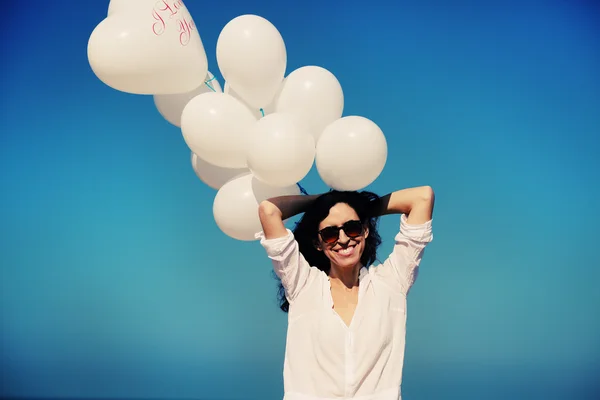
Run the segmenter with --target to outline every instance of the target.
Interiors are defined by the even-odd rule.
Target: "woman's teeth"
[[[343,256],[349,256],[353,254],[354,252],[354,246],[346,248],[339,250],[338,249],[338,253]]]

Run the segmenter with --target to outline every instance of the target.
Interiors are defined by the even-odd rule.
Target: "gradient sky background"
[[[420,277],[409,298],[408,339],[403,390],[406,400],[451,399],[585,399],[599,393],[600,349],[600,257],[598,249],[600,178],[600,8],[595,1],[394,1],[345,2],[218,1],[187,0],[209,57],[209,68],[224,85],[215,57],[216,40],[225,23],[239,15],[252,12],[268,19],[282,32],[288,51],[288,73],[303,65],[321,65],[336,74],[345,92],[345,115],[362,115],[378,123],[388,139],[389,158],[383,174],[368,188],[381,194],[404,187],[428,184],[436,189],[435,238],[424,257]],[[222,234],[212,219],[213,191],[195,176],[181,131],[161,118],[150,97],[117,92],[98,80],[89,67],[86,50],[89,35],[106,14],[108,0],[6,2],[2,25],[2,87],[0,165],[2,239],[0,243],[0,359],[2,396],[242,399],[281,399],[286,317],[276,307],[276,287],[268,260],[258,242],[238,242]],[[390,251],[399,217],[393,216],[381,220],[382,255]],[[302,183],[311,194],[327,189],[314,169]]]

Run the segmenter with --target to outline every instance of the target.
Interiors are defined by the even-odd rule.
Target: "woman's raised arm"
[[[432,227],[432,218],[434,203],[434,193],[430,186],[417,187],[399,190],[381,198],[380,203],[376,205],[374,212],[380,215],[401,213],[400,230],[396,236],[393,251],[381,266],[380,273],[391,282],[395,282],[400,291],[407,294],[417,278],[418,270],[425,247],[433,240]]]
[[[317,195],[290,195],[288,196],[281,196],[268,199],[261,202],[259,206],[259,216],[263,231],[266,239],[271,239],[286,236],[287,232],[283,221],[289,218],[305,211],[308,206],[319,196]]]
[[[413,225],[422,224],[432,219],[435,197],[433,189],[429,186],[416,187],[398,190],[382,197],[375,212],[377,215],[398,214],[398,213],[405,214],[407,218],[407,223]]]

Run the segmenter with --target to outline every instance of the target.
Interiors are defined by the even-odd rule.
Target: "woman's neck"
[[[337,280],[341,284],[349,289],[359,285],[359,276],[362,266],[359,262],[358,264],[351,268],[346,267],[342,268],[336,266],[332,264],[329,273],[330,280]]]

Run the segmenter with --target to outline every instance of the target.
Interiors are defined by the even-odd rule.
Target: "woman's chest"
[[[350,326],[358,304],[359,294],[357,289],[349,290],[332,287],[331,289],[332,307],[335,312],[342,320],[346,326]]]
[[[400,294],[395,293],[387,288],[371,285],[360,293],[345,293],[327,288],[321,292],[322,296],[315,292],[313,296],[298,300],[292,307],[289,327],[291,336],[303,341],[310,339],[314,346],[321,347],[327,351],[339,354],[351,350],[360,352],[360,348],[380,348],[394,342],[396,338],[403,338],[406,320],[406,298]]]

